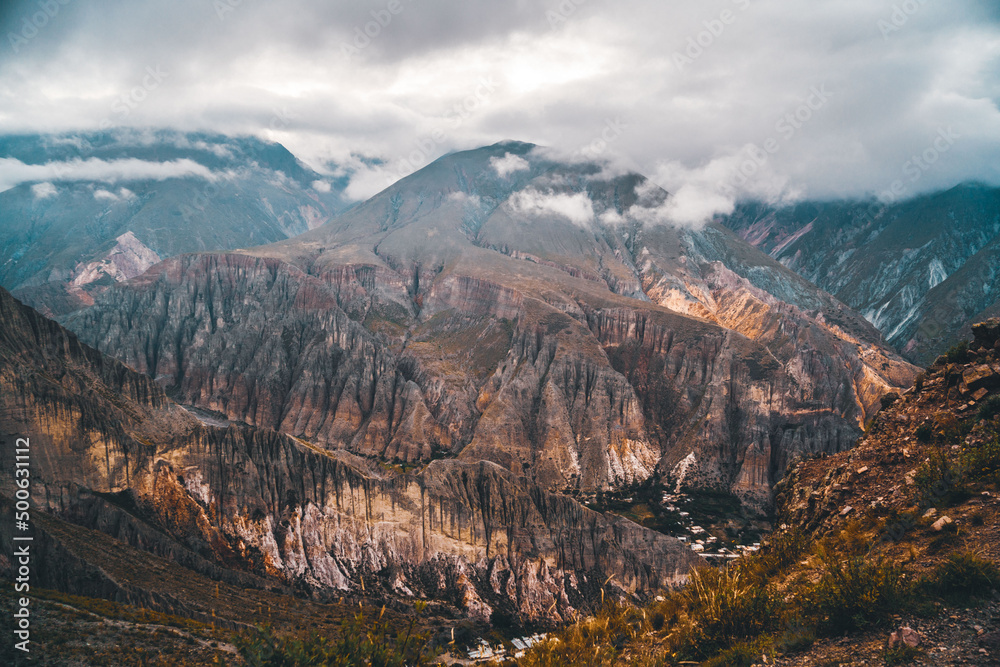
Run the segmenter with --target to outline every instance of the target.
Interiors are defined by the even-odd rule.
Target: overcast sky
[[[692,209],[713,209],[719,199],[745,194],[775,198],[853,196],[882,193],[895,185],[899,198],[973,179],[1000,185],[1000,4],[994,0],[556,0],[394,0],[324,2],[301,0],[51,0],[47,2],[0,2],[0,132],[93,130],[103,126],[159,127],[255,134],[281,142],[316,169],[337,163],[355,173],[349,193],[359,199],[385,187],[387,179],[413,170],[446,152],[513,138],[543,144],[567,154],[599,155],[640,171],[684,198]]]

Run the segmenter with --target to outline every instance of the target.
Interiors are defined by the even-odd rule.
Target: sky
[[[898,200],[973,179],[1000,186],[1000,2],[964,0],[465,0],[286,1],[242,0],[5,0],[0,8],[0,133],[89,131],[113,127],[166,128],[258,135],[281,143],[319,172],[352,176],[347,195],[361,200],[445,153],[511,139],[538,143],[559,154],[601,160],[643,173],[673,193],[677,216],[695,219],[727,208],[735,199],[751,197],[777,201],[873,196]]]

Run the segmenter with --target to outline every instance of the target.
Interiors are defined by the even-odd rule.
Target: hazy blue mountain
[[[807,202],[779,209],[755,203],[744,204],[721,223],[753,245],[855,309],[875,325],[895,348],[913,361],[925,364],[956,341],[969,337],[970,325],[997,311],[1000,288],[1000,190],[979,184],[966,184],[944,191],[889,205],[872,202]]]
[[[306,167],[282,146],[255,138],[161,132],[112,132],[82,135],[21,135],[0,137],[0,162],[10,174],[28,173],[33,179],[0,192],[0,283],[26,302],[49,314],[62,314],[92,302],[92,296],[114,282],[137,275],[157,261],[185,252],[235,249],[284,239],[320,225],[347,207],[340,194],[347,181],[325,178]]]

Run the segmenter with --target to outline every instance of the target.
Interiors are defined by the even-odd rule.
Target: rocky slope
[[[996,313],[1000,243],[1000,190],[968,183],[951,190],[896,203],[856,202],[805,203],[781,209],[755,204],[743,205],[722,223],[748,241],[867,317],[902,354],[918,364],[929,364],[940,351],[967,337],[972,323]]]
[[[683,591],[669,594],[640,609],[628,604],[612,606],[563,629],[527,651],[516,663],[525,667],[559,664],[629,665],[638,664],[765,665],[808,667],[836,665],[1000,665],[1000,318],[974,325],[974,340],[938,359],[907,392],[884,396],[883,407],[853,450],[799,461],[777,486],[777,509],[774,529],[756,550],[717,568],[702,568]]]
[[[583,493],[624,488],[655,478],[731,491],[759,510],[770,504],[770,486],[795,456],[848,449],[886,391],[907,385],[917,370],[884,348],[876,330],[858,315],[720,226],[680,231],[656,219],[666,194],[637,175],[608,176],[599,165],[560,164],[526,144],[507,143],[447,156],[335,219],[294,239],[229,255],[200,255],[169,260],[141,277],[104,292],[96,305],[66,321],[83,339],[158,379],[180,402],[221,412],[229,419],[281,430],[324,447],[409,462],[453,455],[466,462],[491,461],[548,489]]]
[[[74,335],[0,291],[0,440],[30,437],[33,510],[100,531],[130,546],[166,558],[201,575],[242,588],[297,591],[323,599],[348,594],[392,599],[433,598],[474,618],[550,624],[570,618],[595,603],[594,592],[610,580],[620,592],[641,596],[677,583],[698,558],[678,542],[616,516],[597,513],[562,495],[553,495],[493,463],[440,460],[405,475],[342,451],[329,451],[265,428],[205,426],[172,401],[153,380],[80,343]],[[33,525],[45,559],[35,561],[35,584],[149,606],[173,613],[198,614],[182,591],[166,598],[145,572],[128,573],[128,564],[116,563],[114,577],[67,539],[59,524],[39,516]],[[4,446],[0,463],[13,470],[14,447]],[[0,481],[0,496],[13,497],[13,476]],[[11,562],[4,557],[0,565],[9,577]],[[10,528],[1,537],[10,547]],[[346,333],[359,326],[343,322]]]
[[[168,132],[117,131],[84,135],[0,135],[0,157],[13,177],[25,172],[31,180],[0,186],[0,284],[48,314],[64,314],[93,303],[93,297],[109,285],[137,276],[159,260],[185,252],[232,249],[280,240],[318,226],[347,206],[339,194],[346,183],[325,179],[300,163],[284,147],[254,138]]]

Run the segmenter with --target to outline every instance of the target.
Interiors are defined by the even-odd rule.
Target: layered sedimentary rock
[[[341,450],[329,451],[269,429],[234,426],[225,429],[205,426],[171,401],[153,380],[79,342],[75,336],[0,291],[0,438],[30,437],[34,510],[55,514],[171,560],[208,576],[241,586],[290,587],[322,597],[348,592],[441,599],[485,621],[497,614],[526,621],[554,624],[594,604],[596,591],[610,579],[611,589],[640,596],[679,582],[697,558],[678,542],[618,517],[601,515],[489,462],[434,461],[416,473],[400,474]],[[135,585],[87,576],[79,581],[49,576],[50,583],[79,593],[104,595],[183,613],[183,604]],[[80,562],[46,532],[46,568],[97,574],[101,564]],[[0,463],[12,470],[13,446],[4,446]],[[13,496],[13,477],[3,480],[0,495]],[[239,256],[237,262],[268,264]]]
[[[202,255],[168,260],[141,277],[107,291],[94,307],[66,321],[89,342],[154,377],[181,401],[306,439],[319,447],[414,462],[454,456],[465,462],[491,461],[549,490],[589,492],[625,488],[653,477],[676,478],[683,460],[686,484],[734,491],[755,508],[768,506],[771,485],[795,456],[848,449],[885,392],[907,385],[917,370],[884,348],[880,334],[857,314],[718,226],[686,231],[652,219],[667,195],[638,176],[609,177],[596,165],[564,165],[537,156],[529,145],[508,143],[446,157],[319,228],[294,239],[232,255]],[[529,167],[501,175],[490,164],[509,153],[521,155]]]

